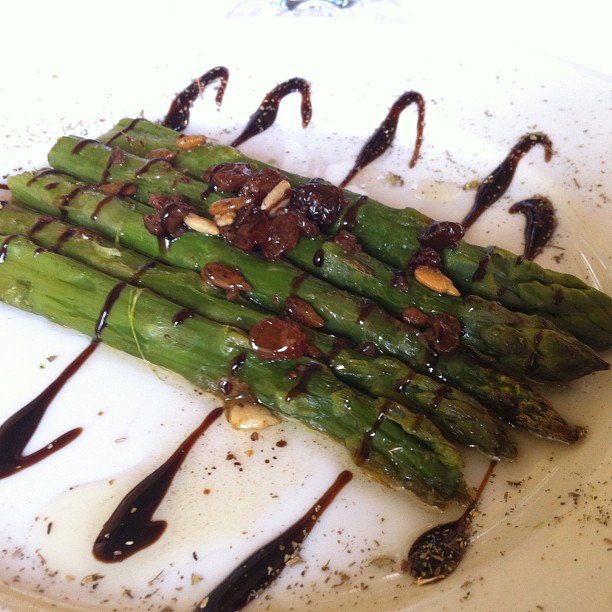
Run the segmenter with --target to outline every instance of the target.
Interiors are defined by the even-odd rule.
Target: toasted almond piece
[[[214,220],[218,227],[225,227],[231,225],[235,220],[236,214],[232,211],[223,214],[215,215]]]
[[[289,203],[290,199],[288,192],[291,187],[289,182],[285,179],[276,184],[266,196],[261,204],[261,210],[265,211],[272,215]]]
[[[417,266],[414,271],[414,275],[416,280],[433,291],[454,296],[460,296],[459,292],[453,284],[451,280],[447,277],[437,268],[429,266]]]
[[[209,213],[214,216],[223,215],[238,210],[248,204],[250,200],[250,198],[242,196],[238,197],[224,198],[216,201],[209,206]]]
[[[184,221],[186,225],[197,232],[208,235],[219,235],[220,231],[218,226],[212,221],[204,217],[202,217],[193,213],[190,213],[185,216]]]
[[[226,411],[226,417],[229,423],[236,429],[263,429],[280,423],[280,419],[267,408],[261,405],[247,402],[236,401],[229,404]]]
[[[182,135],[177,138],[175,143],[176,147],[182,150],[189,150],[197,147],[203,144],[207,141],[207,137],[203,135]]]

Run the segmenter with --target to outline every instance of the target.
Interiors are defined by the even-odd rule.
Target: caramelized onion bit
[[[284,309],[285,313],[295,321],[305,326],[312,328],[320,328],[324,327],[324,321],[317,313],[311,304],[295,296],[290,296],[285,302]]]
[[[304,355],[308,346],[306,335],[297,324],[287,319],[276,317],[258,322],[252,328],[250,334],[250,344],[260,358],[271,360],[276,359],[295,359]]]
[[[216,262],[210,262],[205,265],[201,271],[202,278],[210,284],[216,287],[229,291],[236,292],[245,291],[249,291],[253,288],[238,269]]]

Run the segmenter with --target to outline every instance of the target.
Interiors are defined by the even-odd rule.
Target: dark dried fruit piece
[[[431,349],[438,353],[450,353],[458,348],[461,334],[461,325],[458,319],[454,316],[443,313],[429,317],[428,325],[423,333],[423,335]]]
[[[324,327],[324,321],[310,304],[299,298],[294,296],[292,296],[286,299],[284,307],[284,312],[295,321],[310,328],[320,328]]]
[[[423,247],[415,252],[407,264],[407,268],[413,270],[418,267],[421,266],[439,269],[441,266],[441,258],[438,252],[434,249],[430,247]]]
[[[276,317],[258,322],[252,327],[249,338],[251,346],[261,358],[270,360],[277,359],[295,359],[304,355],[308,346],[306,334],[302,331],[298,325],[287,319]]]
[[[346,253],[350,254],[354,254],[362,251],[362,247],[357,238],[354,234],[346,230],[342,229],[331,239],[342,248]]]
[[[298,243],[300,236],[300,225],[296,216],[288,213],[276,216],[270,222],[268,229],[268,239],[261,244],[262,255],[269,260],[274,260],[280,258],[283,254],[292,250]]]
[[[332,185],[328,185],[317,181],[313,181],[299,186],[294,191],[291,206],[322,227],[330,225],[337,219],[340,212],[345,204],[343,193],[341,189]]]
[[[253,198],[256,202],[260,203],[277,184],[287,179],[282,173],[274,169],[265,169],[251,175],[243,184],[239,190],[239,194]]]
[[[204,173],[203,178],[209,185],[213,189],[218,192],[238,193],[246,181],[253,175],[254,171],[252,167],[246,163],[222,163],[211,168]]]
[[[172,195],[152,194],[148,200],[149,205],[155,209],[155,213],[144,215],[144,222],[145,226],[150,233],[157,236],[168,238],[175,238],[181,235],[190,228],[183,222],[187,215],[195,212],[195,208],[188,203],[183,196],[177,195]]]
[[[415,307],[408,307],[403,310],[401,314],[401,319],[408,324],[419,329],[425,329],[429,322],[429,315],[419,309]]]
[[[422,247],[428,247],[433,249],[439,251],[452,246],[464,237],[464,227],[459,223],[444,221],[433,221],[426,229],[419,233],[417,237]]]

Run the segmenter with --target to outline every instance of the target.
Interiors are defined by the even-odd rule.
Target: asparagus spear
[[[0,234],[15,234],[27,236],[35,243],[70,257],[117,278],[151,289],[160,295],[218,323],[236,326],[246,332],[270,315],[243,304],[226,300],[224,292],[204,282],[201,276],[192,271],[173,268],[103,239],[89,231],[11,204],[0,210]],[[378,356],[370,357],[341,345],[333,336],[308,330],[309,342],[324,354],[326,363],[338,377],[375,397],[385,397],[407,405],[417,412],[427,415],[439,428],[447,439],[480,449],[489,455],[515,457],[516,450],[499,422],[469,396],[415,372],[398,360]]]
[[[174,371],[205,390],[218,393],[221,381],[231,377],[248,386],[248,391],[258,402],[330,435],[357,456],[365,435],[372,441],[372,447],[364,467],[390,484],[397,483],[413,491],[430,503],[442,502],[465,495],[460,456],[428,420],[413,415],[402,406],[389,400],[369,398],[343,384],[318,362],[305,358],[272,361],[257,357],[247,336],[235,328],[221,325],[195,315],[176,324],[179,307],[148,290],[126,284],[107,315],[100,339],[109,345]],[[42,251],[25,237],[0,235],[3,253],[0,269],[0,294],[4,302],[91,335],[109,294],[117,285],[117,280],[76,261],[50,251]],[[302,380],[296,393],[296,376],[301,372]],[[238,358],[242,367],[231,367]],[[378,422],[378,428],[372,434],[372,426]]]
[[[543,316],[591,346],[598,349],[612,346],[612,298],[590,286],[573,276],[544,268],[532,261],[520,259],[514,253],[495,247],[479,247],[463,240],[442,252],[443,272],[451,278],[462,293],[478,295],[486,299],[499,302],[510,309]],[[396,268],[402,268],[420,246],[418,235],[432,224],[432,219],[412,208],[392,209],[370,198],[362,199],[345,189],[344,193],[348,204],[344,214],[329,231],[333,233],[347,223],[358,237],[366,251]],[[151,148],[164,148],[175,150],[176,132],[145,120],[124,119],[100,139],[142,156]],[[185,169],[195,176],[201,176],[202,170],[222,162],[247,162],[261,168],[267,166],[242,154],[234,148],[213,143],[205,143],[196,148],[185,152],[179,150],[173,161],[175,167]],[[293,185],[308,181],[303,177],[286,173]]]
[[[396,315],[400,315],[405,308],[416,307],[431,314],[447,313],[457,317],[461,324],[463,344],[489,357],[491,366],[511,376],[541,382],[568,381],[598,370],[608,369],[608,364],[591,349],[567,333],[562,332],[540,317],[512,313],[500,305],[475,297],[460,299],[434,292],[417,282],[404,285],[401,290],[393,286],[394,270],[368,255],[349,255],[336,245],[327,243],[321,238],[302,238],[296,247],[287,253],[287,257],[302,268],[341,287],[375,300]],[[159,170],[142,172],[149,162],[131,154],[122,154],[94,142],[65,137],[60,139],[50,153],[50,160],[54,166],[89,182],[119,181],[128,182],[136,188],[135,197],[145,203],[152,192],[183,195],[196,205],[202,205],[206,193],[210,197],[205,184],[176,172],[163,161]],[[317,253],[325,254],[315,266],[314,259]]]
[[[238,268],[252,288],[245,293],[256,303],[273,312],[283,312],[284,304],[288,297],[295,296],[308,303],[322,319],[327,330],[345,337],[356,344],[371,342],[381,351],[406,363],[418,371],[464,390],[493,411],[499,418],[544,437],[571,442],[580,436],[580,430],[568,425],[545,399],[528,386],[483,367],[462,352],[434,355],[424,340],[415,330],[384,311],[375,303],[337,289],[303,272],[284,261],[267,262],[237,250],[217,237],[188,232],[173,241],[170,249],[161,250],[157,238],[149,233],[144,226],[142,217],[150,207],[78,188],[74,182],[51,175],[26,173],[8,179],[10,188],[19,200],[40,211],[59,210],[81,225],[95,224],[97,230],[111,240],[115,240],[148,256],[159,258],[176,266],[200,272],[206,264],[217,263]]]

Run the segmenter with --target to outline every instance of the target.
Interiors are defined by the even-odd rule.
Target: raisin
[[[434,221],[426,229],[419,233],[417,237],[422,247],[428,247],[433,249],[439,251],[452,246],[462,238],[464,234],[464,229],[461,224],[453,222],[442,222]]]
[[[340,188],[314,181],[299,186],[294,191],[291,206],[298,210],[321,227],[327,226],[333,223],[338,217],[345,203],[343,193]]]
[[[205,265],[201,272],[202,278],[212,285],[219,288],[230,291],[250,291],[252,287],[238,269],[216,262],[210,262]]]
[[[428,324],[423,335],[431,349],[437,353],[452,353],[459,345],[461,333],[461,325],[458,319],[454,316],[443,313],[429,317]]]
[[[246,163],[223,163],[215,166],[204,173],[203,178],[215,191],[219,192],[238,193],[246,181],[253,175],[254,171],[250,165]]]
[[[267,359],[295,359],[304,355],[308,346],[306,334],[294,323],[286,319],[277,317],[270,319],[266,319],[255,324],[252,328],[250,334],[250,344],[260,358]]]

